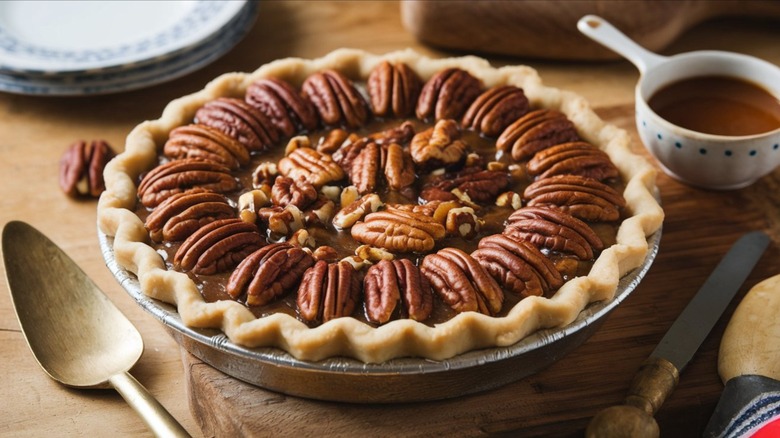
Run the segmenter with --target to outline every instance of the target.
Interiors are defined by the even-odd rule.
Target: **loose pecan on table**
[[[374,115],[381,117],[405,118],[413,115],[422,85],[422,81],[416,73],[405,63],[391,63],[387,61],[383,61],[370,72],[367,82],[367,86],[371,104]]]
[[[440,71],[433,75],[423,86],[416,107],[416,116],[422,120],[460,119],[466,110],[481,92],[482,82],[463,69],[449,68]]]
[[[269,77],[255,81],[248,87],[244,99],[251,105],[267,116],[271,122],[283,136],[290,137],[301,131],[310,131],[316,128],[319,122],[317,114],[310,101],[303,98],[293,86],[281,79]]]
[[[462,163],[466,156],[468,147],[461,139],[461,132],[457,122],[451,119],[444,119],[436,122],[434,126],[415,135],[412,139],[410,149],[413,160],[416,164],[428,168],[447,167]]]
[[[565,143],[550,147],[536,154],[528,163],[527,167],[529,174],[538,178],[547,178],[555,175],[568,174],[578,175],[602,181],[613,179],[619,176],[619,171],[606,153],[591,144],[582,141]]]
[[[545,295],[560,288],[563,283],[563,279],[553,263],[535,246],[527,241],[514,239],[505,235],[496,234],[481,239],[477,250],[471,254],[499,284],[503,285],[505,289],[513,292],[523,297]]]
[[[496,142],[497,150],[510,152],[513,159],[517,161],[528,159],[541,150],[558,144],[581,140],[572,122],[561,112],[548,109],[540,109],[529,112],[506,127],[500,135]]]
[[[59,164],[59,184],[64,193],[71,197],[98,197],[105,189],[103,174],[104,169],[108,162],[114,157],[115,153],[109,144],[102,140],[95,140],[90,142],[82,141],[75,142],[68,147],[61,157]]]
[[[464,115],[461,123],[464,127],[472,129],[481,134],[490,137],[498,137],[506,127],[528,112],[529,108],[529,102],[522,89],[511,85],[504,85],[490,88],[482,93],[470,106]]]
[[[264,241],[255,225],[247,223],[237,218],[217,220],[206,225],[192,234],[181,244],[174,257],[174,267],[183,271],[190,271],[195,274],[202,275],[210,275],[230,270],[240,263],[244,258],[264,245]]]
[[[302,96],[312,103],[324,124],[330,126],[342,125],[349,128],[357,128],[362,126],[367,122],[369,115],[368,105],[354,85],[348,78],[338,71],[329,69],[309,75],[302,85]]]
[[[425,321],[430,315],[433,309],[433,294],[426,278],[421,275],[419,268],[406,258],[397,260],[383,260],[370,267],[366,273],[363,284],[364,299],[366,316],[369,321],[378,324],[383,324],[391,320],[393,316],[397,314],[401,317],[407,317],[416,321]]]
[[[319,322],[324,323],[336,318],[347,316],[352,314],[360,298],[361,282],[359,274],[348,262],[329,263],[323,260],[319,260],[311,267],[305,271],[297,292],[297,306],[300,317],[305,321],[311,323]]]
[[[208,102],[195,112],[195,123],[206,125],[214,128],[241,142],[248,150],[261,152],[266,150],[280,139],[280,133],[267,116],[243,100],[234,98],[221,97]]]
[[[198,187],[220,193],[227,193],[237,190],[241,187],[237,179],[233,177],[229,168],[216,163],[195,159],[181,159],[167,162],[149,171],[142,179],[138,187],[137,193],[142,204],[148,208],[154,208],[170,196]]]
[[[436,253],[427,255],[423,260],[420,266],[421,273],[427,278],[433,289],[442,300],[457,312],[475,311],[488,315],[496,315],[501,311],[504,295],[500,286],[476,260],[466,253],[456,248],[445,248]]]
[[[226,291],[234,300],[243,299],[248,306],[262,306],[278,298],[295,289],[300,282],[305,271],[314,264],[314,260],[308,252],[297,246],[284,242],[268,245],[250,254],[238,265],[229,278],[226,287]]]
[[[524,198],[528,200],[527,206],[555,206],[577,218],[589,222],[612,221],[618,220],[620,216],[620,209],[625,208],[626,202],[620,193],[611,187],[597,180],[577,175],[558,175],[547,178],[540,179],[529,185],[524,192]]]
[[[444,238],[445,234],[444,226],[433,219],[422,214],[397,210],[379,211],[367,215],[362,222],[355,223],[351,229],[351,235],[356,241],[385,249],[392,252],[405,253],[413,252],[418,253],[427,252],[433,249],[436,241]]]
[[[182,241],[188,237],[197,230],[207,224],[216,220],[235,217],[236,213],[224,195],[198,188],[194,188],[174,195],[168,198],[154,209],[146,218],[145,225],[153,242],[172,241]]]
[[[506,222],[506,226],[503,234],[518,240],[526,240],[538,247],[567,254],[571,254],[581,260],[593,260],[595,252],[603,249],[603,243],[596,233],[584,222],[557,208],[533,207],[523,207],[510,215]]]
[[[245,146],[237,140],[218,130],[205,125],[191,124],[178,127],[171,131],[163,149],[163,154],[172,159],[197,158],[218,163],[234,170],[248,164],[250,159],[249,152]]]
[[[295,179],[302,177],[317,188],[329,183],[341,180],[346,176],[340,166],[332,159],[330,155],[318,152],[314,149],[303,147],[294,150],[287,156],[281,159],[278,164],[278,170],[281,175]]]

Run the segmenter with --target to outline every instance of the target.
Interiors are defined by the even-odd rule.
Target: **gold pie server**
[[[24,222],[12,221],[5,225],[2,234],[2,248],[7,280],[16,314],[27,342],[40,366],[53,379],[69,387],[98,389],[113,388],[117,390],[157,436],[176,437],[189,436],[187,432],[145,388],[128,373],[143,353],[143,341],[139,332],[94,283],[59,247],[37,230]]]

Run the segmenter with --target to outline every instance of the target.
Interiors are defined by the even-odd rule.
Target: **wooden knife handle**
[[[644,362],[631,382],[624,405],[610,407],[598,413],[591,421],[586,430],[586,437],[605,437],[609,438],[624,437],[658,437],[660,433],[659,428],[653,416],[676,387],[679,380],[679,370],[670,362],[662,358],[650,357]]]

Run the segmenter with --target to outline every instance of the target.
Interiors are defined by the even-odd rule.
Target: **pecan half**
[[[590,260],[594,258],[594,252],[603,250],[603,243],[596,233],[584,222],[556,208],[532,207],[523,207],[510,215],[506,222],[504,234],[516,239],[529,241],[537,247],[574,255],[581,260]]]
[[[191,124],[176,128],[170,132],[169,137],[164,146],[163,151],[166,156],[173,159],[192,158],[197,158],[218,163],[235,170],[248,164],[250,159],[249,152],[243,144],[224,133],[208,126],[197,124]]]
[[[244,99],[251,105],[267,116],[271,122],[283,136],[290,137],[301,131],[309,131],[315,129],[319,122],[316,111],[310,102],[302,97],[292,85],[281,79],[268,77],[255,81],[248,87]]]
[[[343,170],[329,155],[318,152],[314,149],[308,148],[298,148],[293,151],[287,156],[281,159],[278,164],[278,170],[281,175],[296,179],[303,177],[317,188],[329,183],[341,180],[345,177]]]
[[[360,142],[353,150],[353,158],[348,162],[349,168],[345,170],[349,177],[351,184],[355,186],[360,194],[372,193],[376,191],[377,183],[377,176],[380,169],[381,152],[380,146],[373,142]]]
[[[433,309],[433,294],[426,278],[421,275],[419,268],[407,259],[393,260],[383,260],[369,268],[364,278],[363,287],[366,317],[372,323],[383,324],[387,322],[397,313],[416,321],[424,321],[429,317]]]
[[[108,143],[102,140],[89,141],[77,141],[70,145],[63,154],[59,163],[59,184],[64,193],[71,197],[98,197],[105,189],[103,174],[104,169],[108,162],[114,157],[115,153]]]
[[[358,274],[348,262],[340,262],[328,264],[325,260],[319,260],[312,267],[308,268],[304,274],[297,292],[297,302],[298,312],[302,320],[310,323],[319,322],[325,323],[333,319],[351,315],[355,308],[360,297],[361,282]]]
[[[341,73],[335,70],[325,70],[308,76],[302,86],[303,97],[307,99],[312,103],[324,124],[331,126],[342,125],[351,128],[357,128],[363,126],[369,118],[367,103],[351,81]]]
[[[384,164],[384,174],[387,185],[389,189],[399,191],[409,187],[415,183],[416,177],[413,160],[411,154],[399,144],[392,143],[383,148]]]
[[[195,117],[196,123],[212,127],[241,142],[248,150],[262,152],[280,139],[279,131],[264,114],[241,99],[222,97],[210,101],[197,110]]]
[[[522,240],[517,240],[504,235],[496,234],[481,239],[478,248],[472,255],[490,274],[496,281],[507,289],[524,297],[529,296],[540,296],[562,287],[563,279],[553,263],[535,246],[529,242]]]
[[[264,242],[255,225],[247,223],[237,218],[219,220],[209,223],[192,234],[184,241],[177,251],[174,257],[174,267],[185,272],[190,271],[195,274],[202,275],[210,275],[230,270],[240,263],[245,257],[263,246]]]
[[[420,266],[422,274],[427,278],[433,289],[442,300],[457,312],[474,311],[489,315],[495,315],[499,313],[502,307],[504,295],[500,287],[490,275],[476,260],[466,253],[456,248],[445,248],[434,254],[427,255],[423,260]]]
[[[197,188],[176,194],[168,198],[150,213],[145,222],[145,226],[149,232],[151,239],[155,242],[184,240],[197,230],[207,224],[216,220],[235,217],[235,211],[224,195]]]
[[[442,201],[450,201],[459,200],[458,196],[452,193],[446,194],[456,189],[466,194],[473,201],[479,203],[493,202],[499,194],[506,190],[512,179],[506,171],[492,170],[482,170],[478,168],[467,168],[457,173],[442,175],[433,179],[426,184],[420,194],[421,198],[427,201],[437,200]]]
[[[557,175],[551,177],[538,180],[531,184],[525,189],[524,194],[528,206],[555,206],[577,218],[588,222],[611,221],[619,220],[621,209],[626,206],[626,201],[621,194],[611,187],[597,180],[577,175]]]
[[[579,137],[573,124],[564,114],[558,111],[546,109],[540,109],[529,112],[506,127],[496,141],[496,148],[501,151],[511,151],[512,158],[518,161],[528,159],[538,152],[551,146],[567,142],[578,141]]]
[[[300,176],[296,179],[281,176],[276,178],[272,190],[272,198],[274,205],[284,207],[291,204],[303,210],[319,198],[318,190],[309,182]]]
[[[407,65],[401,62],[393,64],[387,61],[383,61],[370,72],[367,82],[368,91],[373,112],[375,116],[402,118],[413,115],[419,94],[422,87],[422,81],[416,73]]]
[[[455,165],[462,162],[466,156],[468,147],[461,139],[461,133],[457,122],[451,119],[438,120],[433,127],[432,127],[415,135],[412,140],[410,148],[412,157],[415,163],[426,168],[447,167]]]
[[[359,242],[386,249],[392,252],[406,253],[411,252],[420,253],[432,250],[436,241],[442,239],[445,235],[444,226],[429,217],[422,214],[397,210],[390,211],[380,211],[368,214],[362,222],[355,223],[351,229],[351,236]]]
[[[484,92],[473,102],[464,115],[461,123],[464,127],[472,129],[481,134],[490,137],[498,137],[506,127],[529,111],[529,102],[522,89],[511,85],[504,85],[490,88]]]
[[[527,167],[529,174],[542,178],[563,174],[570,174],[579,175],[602,181],[618,177],[619,171],[605,152],[586,142],[571,142],[553,146],[537,153],[528,163]]]
[[[148,208],[154,208],[169,197],[195,187],[199,187],[219,193],[227,193],[240,189],[240,183],[230,174],[230,169],[216,163],[194,159],[183,159],[168,162],[153,169],[144,176],[139,185],[137,193],[143,205]]]
[[[424,85],[417,103],[416,110],[417,117],[422,120],[459,119],[481,92],[482,82],[463,69],[449,68],[440,71],[433,75]]]
[[[226,292],[234,299],[243,299],[248,306],[262,306],[296,288],[300,282],[305,271],[314,264],[314,259],[308,252],[297,246],[283,242],[268,245],[254,252],[241,261],[229,278],[226,287]]]

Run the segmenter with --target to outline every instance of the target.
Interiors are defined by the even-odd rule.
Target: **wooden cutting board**
[[[780,2],[761,0],[723,1],[649,1],[607,2],[595,0],[567,1],[509,1],[501,0],[445,2],[418,0],[408,0],[401,3],[402,22],[405,28],[422,42],[436,47],[473,53],[485,53],[515,56],[572,60],[617,59],[617,55],[577,32],[576,22],[587,13],[599,15],[616,26],[639,44],[651,51],[661,51],[686,31],[701,22],[720,17],[780,18]]]
[[[182,352],[190,407],[205,436],[469,436],[504,433],[516,436],[581,436],[590,418],[599,410],[622,401],[632,376],[731,245],[742,233],[757,229],[766,230],[774,241],[720,321],[683,374],[678,387],[657,415],[663,436],[700,436],[714,409],[723,387],[717,373],[717,351],[723,330],[739,299],[753,284],[780,271],[777,261],[780,252],[780,169],[747,189],[729,192],[712,192],[687,187],[662,174],[657,178],[666,215],[659,254],[642,283],[607,319],[603,326],[582,346],[541,372],[494,390],[448,400],[403,404],[379,405],[339,403],[309,400],[272,392],[241,382],[218,371],[186,352]],[[627,129],[633,124],[633,107],[622,106],[598,110],[602,117]]]

